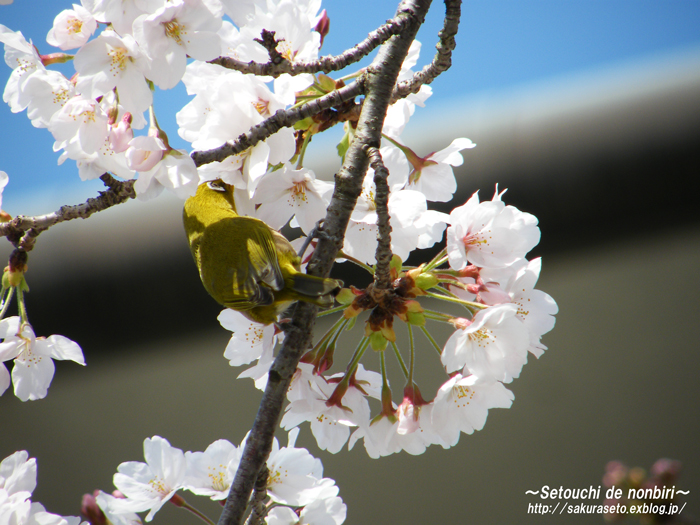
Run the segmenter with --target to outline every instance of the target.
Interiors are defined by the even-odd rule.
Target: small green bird
[[[184,206],[183,219],[191,250],[203,284],[208,293],[221,305],[241,312],[250,320],[267,325],[276,321],[278,315],[293,302],[299,300],[309,302],[324,307],[332,306],[336,295],[342,286],[342,282],[332,279],[311,276],[300,272],[300,260],[290,242],[281,234],[259,219],[237,215],[233,195],[233,187],[220,180],[215,180],[200,184],[195,195],[187,199]]]

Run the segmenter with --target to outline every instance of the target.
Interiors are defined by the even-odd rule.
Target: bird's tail
[[[292,277],[288,287],[294,291],[297,299],[313,303],[323,307],[333,306],[334,298],[342,288],[343,282],[338,280],[313,276],[302,273],[295,273]]]

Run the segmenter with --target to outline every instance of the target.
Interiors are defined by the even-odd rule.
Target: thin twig
[[[443,26],[439,33],[439,41],[436,45],[437,52],[431,63],[427,65],[410,79],[398,83],[392,94],[392,103],[413,93],[417,93],[423,84],[429,84],[442,73],[450,68],[452,53],[456,46],[455,35],[457,34],[461,15],[461,0],[445,0],[446,14]]]
[[[390,265],[392,257],[391,244],[391,228],[388,208],[389,190],[387,181],[389,173],[383,162],[379,149],[375,147],[368,147],[366,151],[375,174],[374,181],[376,190],[374,199],[376,208],[378,229],[377,233],[376,266],[374,278],[375,289],[387,290],[391,288],[391,282]]]
[[[242,152],[269,137],[284,127],[291,127],[297,122],[331,108],[343,106],[365,92],[364,81],[362,77],[354,83],[334,91],[298,107],[278,111],[270,117],[239,136],[236,140],[211,150],[193,152],[191,156],[198,167],[216,161],[220,162],[228,157]]]
[[[62,206],[58,211],[45,215],[29,217],[20,215],[8,222],[0,224],[0,236],[5,236],[17,248],[26,252],[32,249],[39,234],[56,224],[70,220],[80,218],[84,219],[96,212],[101,211],[136,197],[133,187],[135,180],[118,181],[108,173],[104,173],[100,178],[108,188],[96,198],[89,198],[84,204]]]
[[[342,70],[349,65],[357,62],[391,37],[402,32],[410,21],[407,17],[400,19],[395,18],[368,34],[367,38],[353,47],[336,56],[325,56],[313,61],[292,63],[287,60],[276,63],[272,60],[266,63],[250,62],[243,62],[230,57],[219,57],[209,62],[227,68],[254,75],[278,77],[283,74],[296,75],[306,73],[329,72]]]

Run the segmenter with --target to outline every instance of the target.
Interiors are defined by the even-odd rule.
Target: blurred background
[[[555,329],[543,339],[549,350],[538,360],[533,358],[509,387],[516,396],[511,410],[491,410],[485,428],[446,451],[434,446],[418,458],[403,453],[378,460],[369,460],[361,444],[335,455],[318,450],[306,426],[298,441],[324,462],[326,476],[336,479],[348,508],[348,522],[603,523],[601,515],[549,517],[527,514],[528,504],[541,501],[524,493],[543,487],[583,488],[600,485],[606,462],[614,459],[647,468],[661,456],[681,460],[684,469],[676,486],[691,491],[683,514],[700,516],[699,384],[700,334],[696,294],[700,291],[700,216],[697,203],[700,156],[700,2],[494,0],[466,3],[452,69],[433,83],[435,95],[414,115],[404,138],[420,155],[444,148],[454,137],[468,136],[478,147],[464,152],[465,164],[456,170],[460,191],[442,212],[463,203],[475,190],[488,200],[496,183],[508,190],[504,201],[539,217],[543,240],[528,257],[543,256],[543,271],[537,287],[553,296],[560,308]],[[261,396],[249,380],[234,381],[239,372],[221,356],[230,335],[215,320],[221,308],[202,289],[181,228],[181,202],[164,194],[152,203],[131,202],[84,220],[61,224],[42,234],[30,256],[28,313],[38,335],[63,334],[82,345],[88,366],[59,362],[47,399],[22,404],[9,390],[0,399],[0,459],[21,448],[38,459],[38,485],[33,497],[55,513],[77,515],[81,494],[97,489],[112,490],[111,478],[119,462],[142,459],[142,439],[159,434],[183,450],[201,450],[220,437],[238,444],[252,423]],[[74,162],[56,168],[50,133],[32,128],[25,115],[12,115],[6,105],[0,107],[0,168],[11,176],[3,196],[3,209],[12,214],[44,214],[95,195],[102,183],[80,183]],[[393,4],[324,1],[332,25],[322,53],[339,53],[394,14]],[[42,52],[53,17],[70,3],[19,0],[0,8],[0,22],[34,40]],[[332,135],[318,142],[309,166],[329,180],[338,168]],[[176,89],[155,101],[173,146],[181,147],[170,108],[184,105],[185,93]],[[421,66],[431,57],[443,7],[437,2],[419,38],[423,43]],[[441,376],[428,347],[418,380],[425,396],[432,396]],[[190,523],[190,517],[166,505],[155,522]],[[362,278],[340,264],[334,274],[349,284]],[[187,499],[216,517],[217,506],[191,496]],[[364,365],[376,369],[378,358],[370,354]],[[10,69],[2,67],[0,81],[4,86]]]

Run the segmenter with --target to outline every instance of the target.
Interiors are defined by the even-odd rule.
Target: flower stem
[[[409,372],[403,359],[397,346],[395,342],[391,342],[392,346],[398,362],[401,368],[404,375],[404,376],[408,378],[409,374]]]
[[[216,525],[215,522],[205,515],[200,511],[188,503],[183,499],[180,506],[186,509],[209,525]]]
[[[22,323],[29,323],[24,298],[24,292],[20,289],[18,293],[18,306],[20,317]]]
[[[11,302],[14,292],[15,287],[10,286],[7,289],[3,288],[1,293],[2,297],[2,301],[0,304],[0,319],[4,318],[4,317]]]
[[[446,249],[444,249],[436,255],[433,259],[426,264],[424,268],[424,272],[429,271],[439,266],[448,260]]]
[[[441,348],[436,342],[432,336],[427,329],[423,326],[424,327],[420,327],[422,331],[426,337],[437,351],[438,355],[442,355],[442,350]]]
[[[370,274],[374,275],[374,269],[370,266],[346,254],[341,250],[338,253],[336,258],[343,258],[367,270]]]
[[[413,385],[413,377],[415,358],[415,347],[413,333],[411,324],[408,324],[408,330],[410,351],[409,370],[409,374],[407,380],[407,385]]]
[[[318,313],[317,317],[320,317],[333,314],[343,310],[349,305],[339,305],[341,306],[334,307],[327,310],[322,311]]]
[[[445,295],[429,292],[425,291],[427,296],[446,301],[451,302],[465,306],[471,313],[487,308],[489,306],[482,304],[463,300]]]

